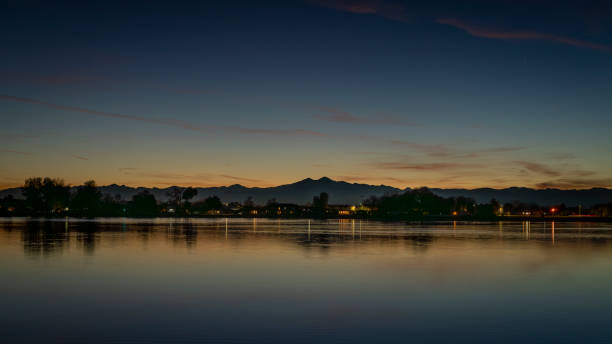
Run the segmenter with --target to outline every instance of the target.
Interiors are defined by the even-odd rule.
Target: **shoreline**
[[[345,216],[339,217],[279,217],[257,216],[219,215],[208,215],[204,216],[184,216],[180,217],[168,216],[138,217],[105,216],[97,217],[65,217],[61,216],[55,217],[11,216],[0,216],[1,220],[10,219],[43,221],[50,220],[70,219],[83,220],[112,219],[214,219],[255,219],[278,220],[365,220],[385,222],[417,222],[424,223],[460,221],[461,222],[524,222],[528,221],[539,222],[585,222],[612,223],[612,217],[580,216],[531,217],[521,216],[503,216],[492,218],[486,218],[455,216],[415,217],[384,217],[386,218],[374,217]]]

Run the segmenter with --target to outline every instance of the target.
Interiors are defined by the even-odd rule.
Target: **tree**
[[[43,212],[45,207],[45,203],[42,190],[42,178],[38,177],[39,178],[30,178],[26,179],[22,188],[22,194],[24,195],[26,202],[26,207],[30,209],[33,213]]]
[[[196,196],[198,192],[197,189],[196,189],[192,187],[187,187],[182,193],[182,199],[186,201],[188,201]]]
[[[170,200],[174,201],[174,205],[177,207],[179,206],[181,202],[181,198],[183,190],[180,188],[175,186],[171,188],[170,189],[167,193],[167,195],[172,199]]]
[[[329,197],[328,193],[324,192],[321,192],[319,196],[314,196],[313,199],[313,207],[319,209],[325,209],[328,207]]]
[[[209,211],[210,210],[219,210],[223,209],[223,204],[220,199],[219,197],[213,195],[206,198],[205,200],[201,201],[194,202],[193,206],[191,208],[192,211],[199,213],[204,213]]]
[[[152,217],[158,215],[157,202],[154,195],[145,190],[133,196],[132,200],[128,204],[129,215],[133,216],[144,217]]]
[[[177,205],[176,213],[181,215],[190,214],[191,210],[191,203],[188,201],[197,195],[197,189],[191,188],[193,187],[188,187],[183,190],[180,196],[180,200],[178,204]]]
[[[253,200],[252,196],[248,196],[247,201],[246,199],[243,203],[243,207],[246,208],[254,208],[255,205]]]
[[[320,199],[321,206],[324,210],[325,209],[328,207],[329,200],[329,196],[328,193],[324,192],[322,192],[319,197]]]
[[[494,214],[497,215],[503,215],[503,206],[494,198],[492,199],[491,199],[490,203],[489,203],[491,207]]]
[[[85,182],[82,186],[78,187],[76,194],[73,198],[71,208],[78,214],[86,216],[94,216],[98,214],[101,208],[102,198],[102,194],[98,189],[94,180],[90,180]]]
[[[318,217],[324,217],[326,214],[326,210],[328,206],[329,195],[325,192],[321,192],[319,196],[314,196],[313,199],[313,205],[312,212],[313,216]]]
[[[215,196],[209,196],[204,202],[204,208],[207,210],[216,209],[216,210],[220,209],[224,206],[223,205],[219,197]]]
[[[383,217],[398,217],[419,218],[425,216],[448,216],[454,211],[463,214],[472,214],[474,211],[474,200],[465,197],[451,198],[444,198],[434,194],[432,191],[426,188],[419,189],[411,190],[399,195],[387,195],[377,199],[376,198],[365,201],[367,205],[376,209],[377,215]]]
[[[40,215],[46,215],[63,212],[69,201],[70,195],[70,187],[64,184],[64,181],[60,179],[54,179],[46,177],[43,179],[39,177],[37,178],[30,178],[26,179],[22,188],[22,192],[26,199],[27,207],[31,210],[33,214]]]
[[[14,216],[29,215],[24,212],[24,200],[19,199],[15,199],[12,195],[9,194],[0,200],[0,216]]]

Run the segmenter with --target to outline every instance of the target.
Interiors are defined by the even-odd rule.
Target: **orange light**
[[[551,212],[553,213],[556,212],[556,208],[551,208]]]
[[[457,215],[457,211],[453,211],[454,212],[452,213],[455,217]]]

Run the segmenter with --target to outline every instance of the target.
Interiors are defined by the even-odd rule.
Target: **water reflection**
[[[19,231],[25,254],[29,256],[39,256],[60,253],[70,245],[71,241],[87,255],[94,255],[97,246],[107,237],[122,238],[126,233],[135,234],[144,247],[162,233],[175,246],[183,246],[188,249],[195,248],[199,240],[216,240],[221,234],[224,240],[239,242],[255,238],[293,243],[298,247],[320,247],[326,249],[343,248],[350,240],[365,245],[389,242],[405,242],[419,251],[428,250],[437,240],[520,241],[549,242],[553,245],[560,243],[570,244],[586,240],[606,245],[612,237],[612,231],[609,225],[598,223],[563,223],[560,228],[555,222],[534,224],[529,221],[510,223],[499,222],[491,223],[463,223],[455,221],[450,221],[450,233],[444,223],[430,224],[412,223],[381,223],[347,219],[323,221],[303,220],[268,220],[256,219],[240,220],[232,219],[210,220],[123,220],[119,222],[110,219],[102,221],[82,221],[65,219],[61,221],[9,221],[0,222],[0,227],[4,232]]]
[[[393,342],[599,342],[610,338],[607,331],[608,311],[612,306],[612,271],[608,268],[612,257],[612,225],[600,223],[482,222],[388,223],[359,220],[171,219],[138,220],[122,219],[32,221],[0,219],[0,276],[9,276],[0,285],[4,304],[0,311],[0,326],[3,342],[79,342],[98,343],[121,342],[217,342],[234,343],[257,342],[354,343]]]
[[[198,234],[197,227],[190,222],[185,222],[178,224],[172,223],[168,224],[166,233],[168,240],[172,241],[173,245],[176,246],[184,244],[186,248],[192,248],[196,245],[197,241]],[[217,231],[219,228],[218,223],[215,227]]]
[[[62,251],[67,246],[70,237],[67,232],[67,227],[64,225],[60,226],[56,226],[48,222],[28,222],[21,232],[21,238],[23,245],[24,254],[29,257],[48,256]],[[15,227],[11,227],[11,230]]]

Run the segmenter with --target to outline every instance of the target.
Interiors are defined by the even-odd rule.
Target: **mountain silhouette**
[[[576,206],[581,205],[587,207],[597,204],[612,203],[612,189],[600,188],[583,189],[579,190],[543,189],[535,189],[520,187],[512,187],[503,189],[482,188],[474,189],[443,189],[435,188],[430,190],[441,197],[452,197],[463,196],[472,198],[479,203],[487,203],[493,198],[502,203],[508,203],[517,201],[525,203],[534,203],[540,205],[558,205],[563,203],[568,206]]]
[[[314,196],[324,192],[328,192],[330,204],[358,204],[372,196],[401,193],[410,189],[401,189],[384,185],[373,185],[336,181],[326,177],[315,180],[310,177],[294,183],[271,187],[247,187],[237,184],[228,186],[197,188],[198,192],[196,197],[192,201],[202,200],[213,195],[218,196],[224,203],[235,202],[242,202],[251,197],[256,204],[264,204],[269,200],[274,199],[278,202],[287,203],[304,204],[311,203]],[[539,189],[512,187],[503,189],[482,188],[474,189],[450,189],[432,188],[431,191],[442,197],[452,197],[463,196],[472,198],[479,203],[487,203],[494,198],[499,202],[504,203],[517,201],[525,203],[535,203],[541,205],[556,205],[564,203],[568,206],[575,206],[580,204],[587,207],[597,204],[612,202],[612,189],[598,188],[579,190]],[[103,195],[124,200],[129,200],[136,194],[145,190],[150,192],[160,201],[167,201],[176,187],[160,188],[131,187],[123,185],[113,184],[99,187]],[[10,194],[17,198],[22,197],[20,188],[13,188],[0,191],[0,199]]]

